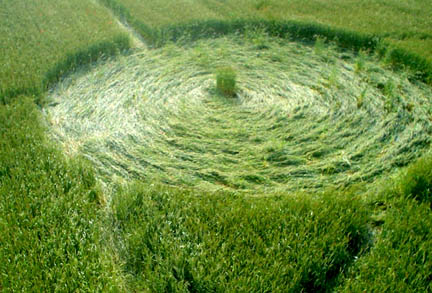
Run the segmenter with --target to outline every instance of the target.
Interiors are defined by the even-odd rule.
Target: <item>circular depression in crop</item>
[[[409,82],[405,75],[388,70],[372,58],[321,46],[313,47],[278,39],[245,40],[239,37],[230,36],[223,38],[197,41],[186,46],[169,45],[160,49],[148,50],[99,64],[89,71],[73,75],[58,85],[50,95],[52,102],[46,109],[53,134],[64,146],[66,152],[82,154],[92,162],[103,180],[109,181],[115,178],[131,178],[213,189],[222,188],[261,191],[278,191],[313,190],[330,186],[347,186],[356,182],[370,181],[410,162],[430,145],[431,125],[430,88]],[[221,66],[233,67],[237,74],[237,96],[232,98],[223,97],[216,92],[214,71]]]

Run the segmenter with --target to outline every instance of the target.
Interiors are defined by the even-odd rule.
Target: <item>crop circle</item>
[[[67,78],[51,92],[52,106],[46,109],[51,124],[52,134],[64,145],[66,152],[84,154],[94,165],[105,182],[120,178],[161,181],[168,184],[200,187],[210,189],[230,189],[253,192],[315,190],[325,187],[346,187],[357,182],[371,182],[380,176],[407,164],[420,155],[430,144],[430,136],[432,132],[430,103],[431,89],[425,85],[411,83],[405,74],[391,71],[372,57],[338,50],[327,46],[317,51],[313,46],[265,37],[266,46],[258,49],[252,41],[236,36],[226,36],[221,38],[197,41],[183,46],[171,44],[159,49],[147,50],[100,63],[88,72],[77,73]],[[236,100],[216,94],[215,68],[229,67],[236,71]]]

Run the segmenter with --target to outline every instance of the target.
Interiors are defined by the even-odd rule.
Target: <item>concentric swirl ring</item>
[[[88,72],[74,74],[58,85],[50,95],[54,106],[47,108],[52,131],[68,152],[80,152],[93,163],[103,179],[109,181],[115,177],[162,181],[169,184],[193,186],[209,189],[232,189],[258,192],[279,191],[314,190],[332,186],[346,186],[363,181],[371,182],[380,175],[389,173],[418,157],[430,145],[432,129],[430,100],[432,92],[429,87],[408,81],[406,74],[393,72],[373,58],[365,55],[341,51],[331,47],[313,46],[265,37],[258,40],[244,39],[238,36],[227,36],[222,38],[198,41],[183,46],[172,44],[159,49],[147,50],[101,63]],[[216,92],[214,70],[221,66],[230,66],[237,71],[237,96],[232,98],[223,97]]]

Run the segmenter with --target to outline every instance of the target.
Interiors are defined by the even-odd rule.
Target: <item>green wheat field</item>
[[[308,1],[256,0],[3,0],[0,5],[0,292],[432,292],[432,2],[417,0],[312,0]]]

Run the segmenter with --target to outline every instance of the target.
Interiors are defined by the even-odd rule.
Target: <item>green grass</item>
[[[216,86],[217,90],[225,96],[228,97],[234,97],[236,93],[236,73],[234,69],[230,67],[221,67],[216,70]]]
[[[376,230],[375,243],[369,252],[358,260],[351,268],[344,282],[337,291],[344,292],[382,292],[386,291],[401,292],[428,292],[432,290],[431,283],[431,276],[432,263],[430,253],[432,246],[432,235],[431,231],[432,221],[432,215],[429,204],[419,204],[415,201],[404,198],[386,204],[385,216],[380,218],[381,223]]]
[[[431,125],[430,88],[419,81],[431,82],[430,3],[425,1],[349,1],[203,0],[185,1],[79,0],[72,2],[47,0],[35,2],[4,0],[0,6],[0,102],[0,136],[0,292],[31,291],[80,291],[103,292],[167,291],[350,292],[431,292],[431,188],[432,184],[430,146]],[[117,18],[98,3],[104,3],[158,49],[148,50],[144,46],[117,57],[91,62],[129,47],[129,36],[116,24]],[[237,74],[235,100],[216,94],[215,67],[231,66]],[[47,95],[50,99],[41,110],[32,101],[41,104]]]
[[[429,13],[431,7],[429,3],[413,0],[402,3],[395,0],[387,0],[373,1],[369,0],[357,1],[336,0],[326,1],[315,0],[306,2],[298,0],[288,2],[272,0],[264,1],[234,0],[221,1],[213,0],[178,1],[174,2],[167,0],[156,1],[148,0],[144,1],[124,0],[115,0],[124,6],[134,18],[151,27],[156,27],[196,20],[217,19],[226,19],[253,17],[272,19],[293,19],[330,25],[336,27],[380,35],[388,35],[388,39],[397,39],[413,37],[421,38],[430,37],[430,28],[432,24]]]
[[[7,103],[11,98],[20,94],[34,95],[40,97],[50,84],[57,81],[61,76],[79,66],[95,60],[103,54],[110,55],[129,47],[128,37],[119,27],[110,15],[109,11],[91,1],[79,0],[72,2],[64,0],[55,1],[51,0],[45,0],[36,2],[7,0],[0,3],[0,65],[0,102]]]
[[[229,193],[208,194],[170,188],[152,187],[141,184],[134,184],[119,191],[113,200],[113,223],[118,240],[119,253],[125,260],[125,267],[133,290],[159,292],[249,292],[254,291],[273,292],[277,291],[296,292],[303,290],[314,292],[329,290],[338,283],[338,277],[368,245],[368,211],[359,199],[325,195],[313,199],[306,195],[278,196],[267,198],[249,198]]]
[[[429,44],[432,37],[430,32],[431,22],[429,12],[432,4],[423,1],[421,2],[413,0],[402,4],[396,0],[389,0],[373,1],[369,0],[359,1],[334,0],[325,2],[317,0],[306,2],[297,0],[287,2],[271,0],[267,1],[232,0],[228,1],[208,0],[182,1],[163,1],[105,0],[103,2],[124,18],[152,43],[157,44],[166,37],[165,28],[187,23],[206,23],[209,19],[217,22],[205,31],[207,35],[220,30],[224,23],[245,19],[276,21],[294,21],[294,28],[289,33],[303,32],[303,37],[307,37],[303,31],[313,29],[313,34],[327,36],[326,32],[331,26],[331,35],[338,31],[339,39],[356,32],[348,41],[348,43],[360,41],[360,34],[370,36],[369,44],[381,40],[387,50],[392,50],[394,45],[399,50],[404,50],[417,56],[422,60],[422,64],[412,64],[412,58],[393,59],[389,61],[400,63],[416,71],[422,71],[424,76],[419,77],[424,81],[431,82],[432,78],[432,56]],[[189,32],[183,32],[186,37]],[[335,11],[339,12],[335,18]],[[208,23],[203,26],[208,28]]]
[[[366,200],[368,208],[371,212],[373,237],[374,241],[370,250],[356,261],[345,274],[345,281],[339,285],[336,291],[340,292],[387,291],[410,292],[431,292],[431,271],[432,263],[430,253],[432,246],[432,237],[431,228],[432,224],[431,201],[431,194],[432,178],[431,174],[432,158],[429,152],[423,157],[404,169],[391,179],[379,180],[376,184],[379,188],[372,188],[366,192]]]
[[[103,237],[101,220],[104,216],[103,209],[103,195],[91,169],[83,160],[67,160],[58,149],[51,147],[45,135],[42,116],[29,98],[19,97],[19,102],[13,102],[7,106],[0,106],[0,264],[0,288],[2,292],[31,291],[104,291],[123,290],[123,279],[114,257],[108,253]]]
[[[403,198],[410,199],[414,199],[420,202],[424,203],[428,203],[432,206],[432,160],[430,155],[424,157],[417,161],[408,168],[399,183],[398,194],[402,195]]]

